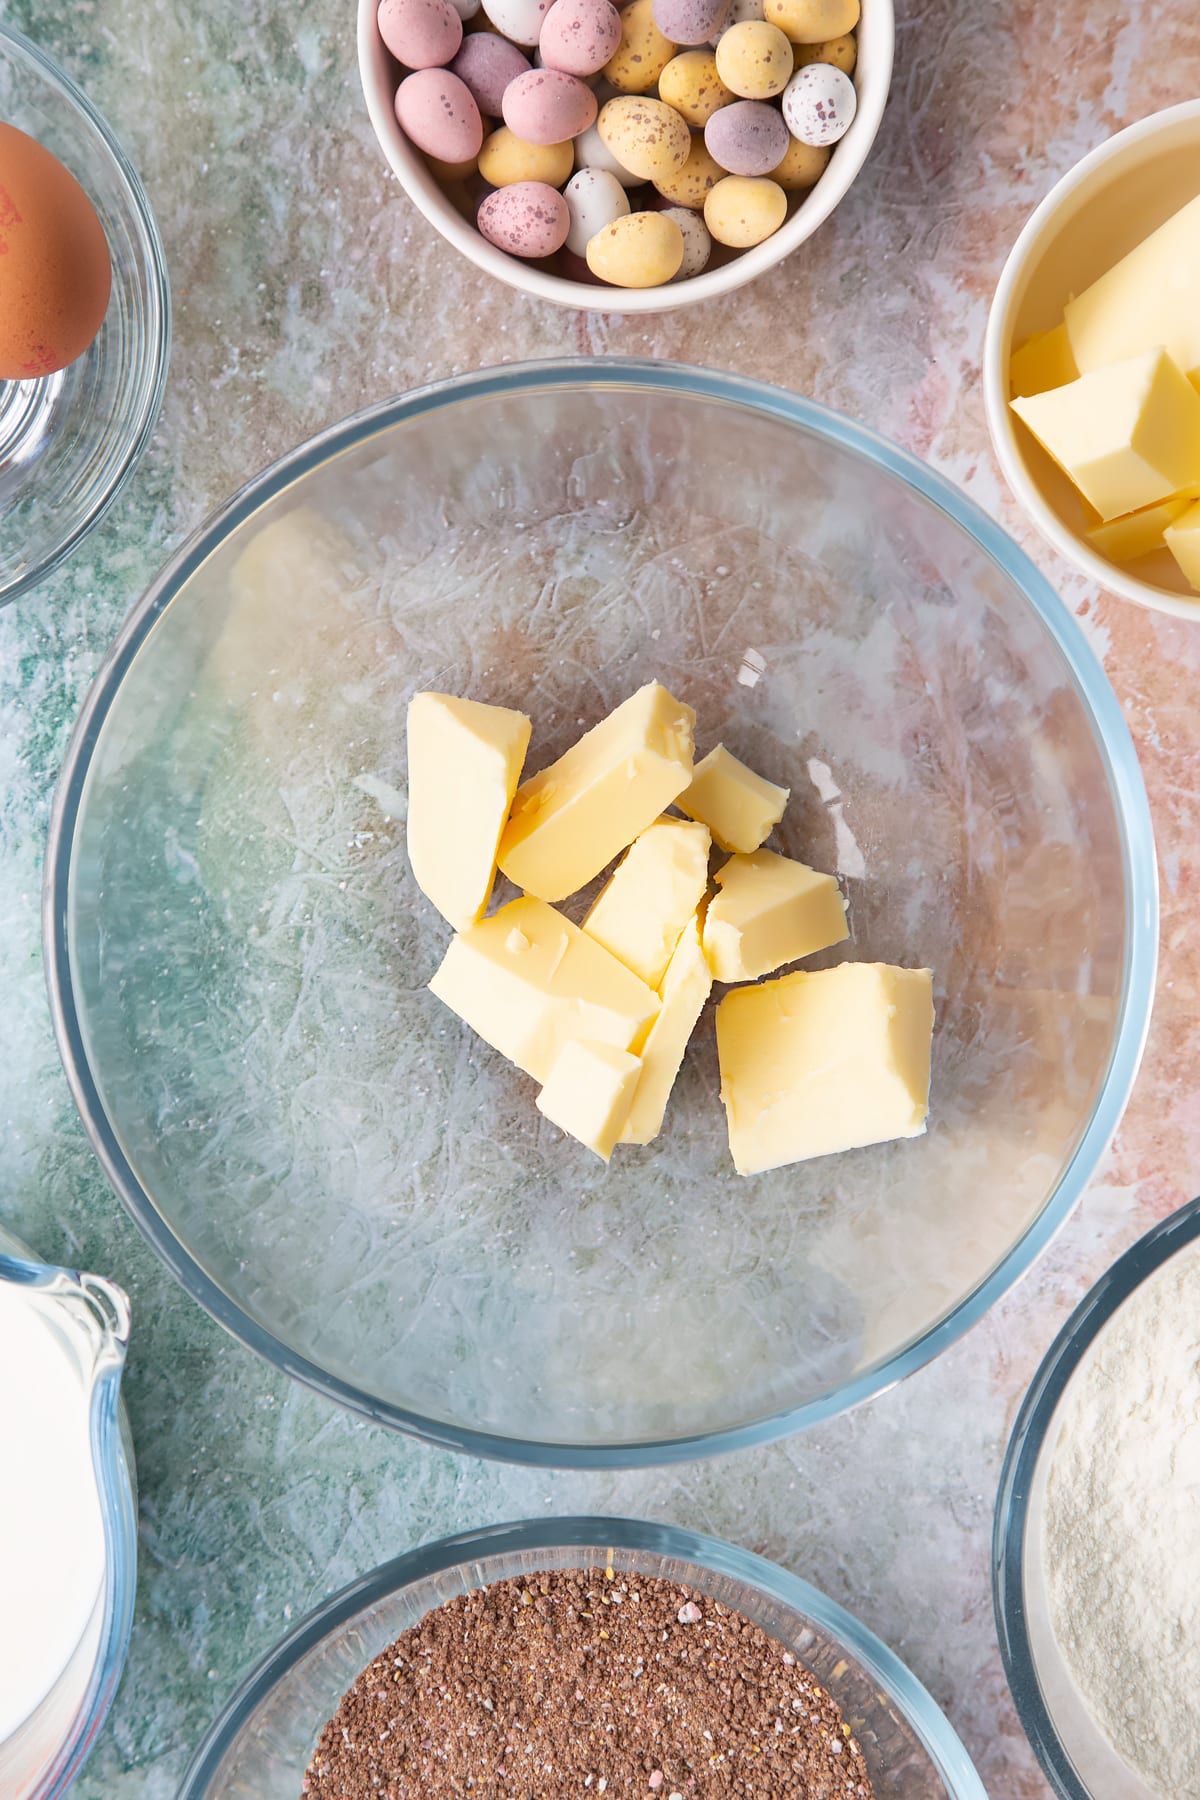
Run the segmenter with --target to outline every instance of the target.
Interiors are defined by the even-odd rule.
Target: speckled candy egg
[[[612,174],[625,189],[640,185],[642,179],[628,169],[615,157],[602,138],[598,126],[594,126],[576,138],[574,145],[574,160],[576,168],[596,168]]]
[[[830,64],[812,63],[797,71],[786,86],[782,103],[783,118],[792,136],[809,146],[827,146],[836,143],[847,131],[855,116],[857,100],[854,84],[846,74]]]
[[[415,145],[429,156],[451,163],[464,162],[479,154],[483,135],[480,112],[469,90],[460,78],[447,69],[426,69],[412,73],[401,82],[395,97],[395,112],[398,123]]]
[[[655,182],[682,167],[687,160],[692,146],[691,134],[681,116],[662,101],[645,97],[621,95],[606,103],[599,116],[598,127],[601,137],[621,164],[641,179]]]
[[[860,16],[860,0],[764,0],[764,17],[781,28],[787,37],[796,43],[817,43],[837,38],[854,30]]]
[[[722,81],[740,98],[768,99],[782,92],[792,74],[793,58],[790,42],[778,27],[764,21],[747,20],[731,27],[723,33],[716,47],[717,68]]]
[[[814,185],[827,166],[831,153],[830,148],[805,145],[789,135],[788,148],[780,162],[770,173],[770,177],[789,193],[807,190]]]
[[[786,217],[787,199],[783,189],[773,180],[762,178],[753,179],[730,175],[714,186],[707,196],[704,206],[704,221],[713,238],[722,245],[744,250],[761,243],[778,229]]]
[[[705,126],[704,137],[706,146],[716,162],[730,174],[746,176],[769,175],[786,153],[789,140],[788,129],[778,109],[767,102],[739,100],[715,113]]]
[[[630,203],[624,188],[614,175],[605,170],[585,167],[574,174],[563,189],[571,220],[566,246],[574,255],[585,257],[588,242],[604,228],[630,213]]]
[[[680,229],[684,246],[683,259],[673,281],[689,279],[701,273],[707,265],[712,252],[712,239],[700,213],[680,207],[670,207],[663,210],[663,216],[672,219]]]
[[[519,46],[530,49],[537,47],[544,18],[553,0],[483,0],[483,13],[500,33]]]
[[[477,225],[482,235],[495,246],[515,256],[530,259],[539,259],[552,255],[565,244],[570,222],[568,207],[562,195],[544,182],[524,182],[500,189],[486,196],[480,204],[477,215]]]
[[[715,47],[723,33],[735,24],[753,21],[762,21],[764,17],[764,0],[731,0],[724,26],[709,39],[711,47]]]
[[[479,172],[490,185],[497,188],[528,182],[540,182],[556,188],[561,187],[570,174],[573,164],[573,147],[570,141],[552,145],[533,145],[520,138],[507,127],[501,126],[487,136],[479,153]]]
[[[605,76],[621,94],[643,94],[653,89],[666,65],[675,54],[676,47],[658,28],[653,17],[653,0],[634,0],[620,14],[621,42],[604,69]]]
[[[495,118],[501,115],[503,95],[508,84],[519,76],[530,72],[529,60],[515,44],[491,31],[478,31],[467,36],[451,65],[453,71],[467,86],[482,114]]]
[[[654,19],[660,31],[675,44],[696,45],[707,43],[724,25],[731,0],[653,0]]]
[[[579,77],[587,77],[599,72],[616,52],[621,42],[622,26],[617,10],[608,0],[554,0],[542,24],[539,45],[542,60],[546,67],[561,70]]]
[[[509,84],[503,96],[502,114],[506,126],[527,142],[538,144],[557,144],[572,139],[597,121],[597,105],[594,95],[584,82],[566,72],[550,69],[532,69]]]
[[[660,175],[654,184],[658,193],[671,204],[695,210],[703,208],[707,194],[727,173],[715,160],[707,149],[701,132],[692,135],[688,156],[679,168]]]
[[[377,16],[378,30],[386,47],[396,59],[412,70],[441,67],[449,63],[459,49],[463,38],[462,19],[449,0],[381,0]]]
[[[683,237],[678,225],[663,212],[638,212],[615,221],[590,240],[587,246],[587,263],[592,272],[611,285],[642,289],[664,285],[672,280],[682,264],[684,253]]]
[[[794,63],[797,69],[813,62],[828,63],[838,68],[848,75],[853,73],[857,59],[857,42],[854,34],[847,34],[827,41],[813,44],[793,44]]]
[[[480,0],[450,0],[459,16],[460,20],[465,23],[476,17],[480,9]]]
[[[720,79],[712,49],[690,49],[676,56],[667,64],[659,79],[659,97],[677,110],[689,126],[702,128],[718,109],[731,103],[736,98]]]

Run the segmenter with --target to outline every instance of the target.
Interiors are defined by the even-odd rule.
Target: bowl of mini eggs
[[[633,313],[665,310],[731,291],[773,266],[813,234],[840,202],[866,160],[886,103],[893,55],[893,0],[536,0],[360,0],[357,31],[360,71],[371,122],[391,168],[424,216],[476,265],[518,289],[565,306]]]

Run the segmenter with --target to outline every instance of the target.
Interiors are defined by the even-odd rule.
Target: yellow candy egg
[[[677,110],[689,126],[701,129],[714,113],[735,99],[735,94],[720,80],[715,56],[711,50],[691,49],[673,57],[660,74],[658,87],[659,97]]]
[[[622,95],[608,101],[599,114],[598,127],[603,143],[622,166],[640,179],[658,183],[685,165],[692,147],[692,137],[683,119],[673,108],[659,100],[647,97]]]
[[[810,44],[829,42],[853,31],[860,17],[860,0],[764,0],[764,17],[782,30],[792,42]]]
[[[802,191],[814,186],[827,165],[831,154],[831,148],[806,145],[792,138],[788,149],[780,163],[770,173],[770,178],[788,193]]]
[[[711,235],[721,244],[738,249],[745,249],[761,243],[778,229],[786,217],[787,201],[784,189],[772,179],[728,176],[710,190],[704,204],[704,219]]]
[[[676,46],[661,33],[654,20],[651,0],[633,0],[620,14],[621,42],[602,72],[613,87],[623,94],[643,94],[653,89],[667,63],[675,56]]]
[[[857,58],[857,44],[853,34],[846,34],[827,41],[812,44],[796,43],[793,47],[795,69],[813,62],[821,62],[833,65],[848,75],[853,74]]]
[[[703,134],[697,133],[692,136],[689,153],[681,167],[655,178],[654,184],[658,192],[673,205],[685,207],[697,211],[702,210],[707,195],[727,173],[714,159],[704,143]]]
[[[479,153],[478,162],[479,173],[492,187],[499,188],[530,181],[543,183],[559,189],[571,175],[574,164],[574,147],[571,141],[548,145],[534,145],[520,138],[506,126],[500,126],[485,139]]]
[[[766,21],[748,20],[733,25],[723,33],[716,47],[715,58],[719,77],[735,95],[748,99],[768,99],[782,92],[793,71],[793,56],[790,42],[777,25]]]
[[[670,282],[683,264],[684,240],[679,225],[659,212],[639,212],[613,221],[589,241],[586,248],[587,265],[593,274],[612,285],[628,288],[649,288]]]

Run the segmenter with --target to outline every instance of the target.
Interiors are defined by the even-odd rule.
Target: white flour
[[[1063,1397],[1063,1422],[1047,1485],[1045,1548],[1051,1623],[1073,1676],[1108,1741],[1156,1794],[1175,1800],[1200,1800],[1200,1249],[1200,1243],[1183,1250],[1135,1291],[1086,1355]]]

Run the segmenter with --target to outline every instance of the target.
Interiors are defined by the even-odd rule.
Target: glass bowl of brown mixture
[[[184,1779],[178,1800],[369,1800],[430,1800],[469,1794],[480,1800],[527,1800],[541,1795],[650,1796],[657,1800],[986,1800],[985,1789],[953,1730],[923,1686],[874,1635],[806,1582],[746,1550],[669,1526],[585,1516],[507,1524],[458,1535],[401,1556],[347,1587],[311,1614],[250,1674],[213,1726]]]

